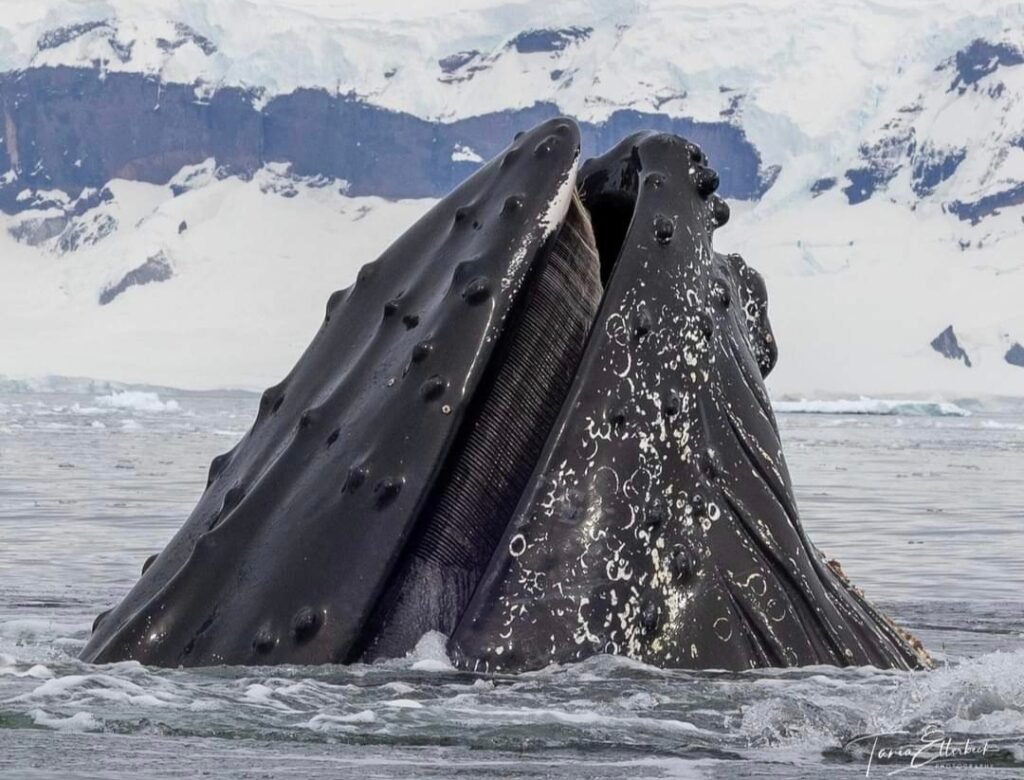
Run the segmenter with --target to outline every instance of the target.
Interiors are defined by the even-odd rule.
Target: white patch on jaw
[[[541,232],[540,243],[545,242],[566,219],[576,185],[578,169],[578,154],[566,174],[565,180],[560,184],[557,191],[549,202],[545,211],[539,218],[537,225]],[[514,254],[502,280],[502,290],[509,290],[527,256],[527,247],[535,237],[535,231],[530,231],[524,236],[521,244]]]
[[[541,218],[539,224],[544,230],[542,236],[545,241],[563,222],[567,216],[576,185],[578,170],[578,156],[574,160],[563,182],[548,205],[547,211]]]
[[[502,281],[502,289],[507,290],[511,287],[516,273],[526,258],[527,254],[527,247],[530,240],[530,236],[526,236],[523,240],[509,264],[507,272]]]

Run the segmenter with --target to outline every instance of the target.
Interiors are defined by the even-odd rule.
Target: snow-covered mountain
[[[958,396],[1024,395],[1024,6],[1018,3],[897,0],[816,2],[566,0],[557,4],[494,0],[342,2],[315,0],[0,0],[0,375],[65,374],[188,387],[263,386],[280,379],[319,324],[324,301],[444,193],[508,143],[515,132],[560,112],[580,120],[587,153],[601,152],[625,134],[645,126],[679,132],[702,145],[719,171],[734,219],[715,239],[724,251],[739,251],[766,275],[782,359],[770,383],[776,395],[896,394]]]

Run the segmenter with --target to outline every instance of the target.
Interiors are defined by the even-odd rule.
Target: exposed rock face
[[[26,219],[10,227],[8,232],[16,240],[30,246],[38,246],[62,234],[67,226],[69,219],[65,214]]]
[[[951,324],[930,342],[932,348],[947,358],[955,360],[962,360],[967,367],[971,367],[972,364],[967,353],[959,343]]]
[[[812,185],[810,189],[813,196],[816,197],[827,191],[833,189],[837,183],[836,177],[823,177],[815,181]]]
[[[109,304],[131,287],[169,280],[174,274],[166,254],[162,251],[147,259],[141,266],[130,271],[117,283],[107,287],[100,293],[99,300],[100,306]]]
[[[109,214],[94,214],[71,220],[61,234],[56,244],[56,249],[63,254],[76,251],[81,248],[95,244],[114,232],[118,226],[117,220]]]
[[[972,225],[977,225],[984,217],[998,215],[1001,209],[1012,207],[1024,203],[1024,182],[981,198],[974,202],[952,201],[947,208],[961,220],[970,221]]]
[[[25,210],[23,217],[8,228],[9,235],[19,242],[32,246],[40,246],[57,237],[55,249],[61,253],[74,251],[84,246],[94,244],[106,237],[117,227],[117,221],[109,215],[93,211],[99,206],[112,200],[114,195],[108,187],[99,190],[91,189],[80,190],[78,198],[70,202],[59,192],[37,192],[28,197],[16,197],[17,210]]]
[[[843,191],[852,206],[865,201],[880,192],[913,202],[937,195],[943,198],[943,209],[960,219],[974,224],[1024,202],[1024,182],[1008,172],[998,177],[977,176],[976,171],[1004,170],[1003,161],[1021,145],[1019,103],[1012,86],[1024,65],[1024,49],[1013,43],[977,39],[936,66],[928,85],[915,99],[897,108],[859,147],[858,160],[845,171]],[[975,114],[981,111],[991,118],[972,127],[950,117]],[[970,193],[967,200],[960,193]]]
[[[999,68],[1024,64],[1024,52],[1007,44],[993,43],[977,38],[967,47],[956,54],[952,63],[955,71],[954,78],[948,90],[950,92],[957,91],[962,94],[967,88],[976,84],[984,77],[994,72]]]
[[[56,48],[82,37],[88,33],[98,29],[107,30],[112,30],[110,23],[104,20],[94,20],[87,22],[63,26],[48,31],[41,36],[37,42],[37,50],[44,51]]]
[[[554,104],[540,102],[528,108],[491,113],[447,123],[426,121],[412,115],[378,108],[350,95],[332,94],[319,89],[301,89],[257,105],[257,93],[230,86],[200,100],[193,85],[164,83],[146,75],[60,67],[42,68],[0,75],[0,211],[14,214],[27,206],[17,195],[25,190],[60,190],[75,198],[84,187],[99,188],[115,177],[164,184],[184,167],[212,158],[227,174],[250,174],[267,162],[288,162],[297,176],[323,175],[348,181],[350,194],[399,198],[441,196],[481,164],[453,153],[460,147],[471,148],[482,160],[494,156],[508,136],[560,113]],[[623,136],[642,128],[684,135],[700,143],[712,156],[730,161],[721,171],[721,191],[727,197],[758,198],[771,184],[775,171],[763,169],[759,153],[738,126],[725,122],[703,122],[620,109],[602,123],[580,123],[584,152],[601,152]]]
[[[1024,368],[1024,347],[1019,342],[1015,342],[1010,348],[1005,355],[1006,362],[1012,365]]]
[[[509,45],[521,53],[545,53],[562,51],[572,44],[587,39],[594,30],[590,27],[575,26],[561,29],[545,29],[529,30],[519,34]]]

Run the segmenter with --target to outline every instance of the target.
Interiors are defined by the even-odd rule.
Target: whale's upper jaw
[[[469,668],[519,670],[611,651],[663,666],[740,668],[811,663],[863,663],[903,667],[921,662],[909,644],[820,558],[800,526],[763,377],[776,362],[763,282],[738,256],[714,253],[711,234],[728,219],[728,208],[716,194],[717,177],[698,148],[674,136],[638,133],[581,169],[579,190],[593,218],[599,261],[583,235],[579,262],[594,261],[593,276],[580,272],[578,316],[590,313],[546,377],[566,369],[565,383],[516,384],[544,396],[531,407],[546,415],[535,450],[520,446],[499,465],[473,454],[511,497],[495,533],[471,582],[459,583],[452,632],[452,655]],[[410,639],[393,616],[416,621],[416,590],[449,572],[424,572],[416,557],[440,493],[459,478],[460,449],[491,409],[479,400],[508,391],[495,385],[539,280],[572,219],[579,137],[575,124],[560,118],[533,129],[463,184],[360,273],[356,285],[331,297],[323,326],[287,378],[264,395],[254,427],[232,451],[214,460],[206,491],[187,522],[119,606],[99,619],[82,658],[91,661],[135,660],[158,665],[317,663],[358,660],[397,651]],[[552,331],[568,326],[548,311]]]

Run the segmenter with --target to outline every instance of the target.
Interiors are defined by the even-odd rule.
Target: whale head
[[[263,394],[253,427],[231,451],[213,460],[205,491],[187,521],[119,605],[98,619],[82,657],[95,663],[131,659],[154,665],[342,663],[402,655],[428,630],[449,635],[452,656],[467,669],[515,671],[612,652],[666,667],[740,667],[823,663],[910,667],[927,663],[921,650],[824,561],[801,527],[764,379],[778,358],[762,279],[738,256],[715,253],[712,237],[728,220],[728,206],[715,193],[719,179],[698,147],[676,136],[648,133],[631,136],[603,156],[579,166],[580,134],[572,120],[556,118],[524,134],[437,205],[360,273],[353,287],[331,294],[322,326],[287,377]]]

